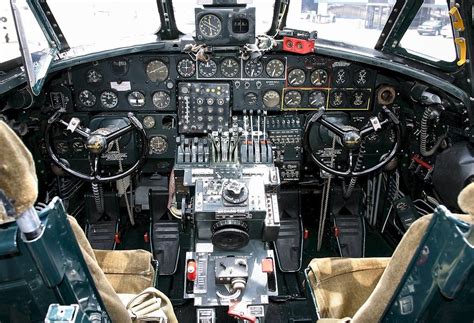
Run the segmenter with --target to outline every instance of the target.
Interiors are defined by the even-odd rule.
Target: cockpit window
[[[157,7],[156,0],[48,0],[48,3],[68,43],[71,47],[75,47],[83,45],[98,45],[104,49],[120,46],[120,40],[125,39],[129,39],[134,37],[151,35],[157,32],[160,27],[160,19]]]
[[[21,57],[18,40],[17,38],[13,16],[10,4],[10,1],[0,1],[0,63],[2,63],[15,58]]]
[[[195,33],[195,16],[194,9],[201,6],[202,1],[190,0],[173,0],[173,5],[177,27],[181,32],[194,35]],[[264,34],[271,28],[273,17],[275,0],[254,0],[252,4],[251,1],[244,1],[247,3],[247,7],[255,7],[257,20],[256,23],[256,32],[259,34]]]
[[[351,44],[373,49],[391,12],[394,1],[376,1],[376,3],[370,3],[373,1],[345,1],[335,0],[319,1],[292,0],[290,3],[286,25],[288,28],[301,29],[318,32],[318,38]]]
[[[421,56],[432,61],[438,61],[453,62],[456,58],[456,51],[453,38],[453,31],[449,15],[449,9],[446,0],[435,0],[430,3],[426,0],[411,23],[409,28],[401,40],[399,47],[403,48],[409,53],[417,56]]]

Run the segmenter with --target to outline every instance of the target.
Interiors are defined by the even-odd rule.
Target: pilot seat
[[[54,198],[50,204],[38,213],[33,206],[38,194],[38,183],[32,156],[19,138],[5,123],[0,121],[0,208],[0,321],[18,322],[39,321],[53,321],[129,322],[140,319],[173,323],[177,321],[170,299],[155,288],[156,275],[152,253],[144,250],[127,250],[113,251],[92,249],[82,229],[74,217],[67,216],[60,198]]]

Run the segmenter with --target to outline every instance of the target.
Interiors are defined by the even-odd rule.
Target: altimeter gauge
[[[118,104],[118,97],[116,93],[112,91],[105,91],[101,93],[100,98],[100,102],[103,107],[108,109],[112,109],[115,108]]]
[[[207,60],[209,61],[203,62],[199,62],[199,72],[202,76],[207,77],[212,77],[216,74],[217,70],[217,65],[215,61],[211,59]]]
[[[226,58],[221,62],[220,67],[222,75],[229,78],[237,76],[239,72],[239,64],[237,60],[233,58]]]
[[[97,100],[95,95],[89,90],[84,90],[80,92],[78,97],[81,104],[82,105],[86,107],[91,107],[95,105]]]
[[[165,109],[170,105],[171,99],[170,94],[164,91],[158,91],[153,94],[152,100],[155,107],[160,110]]]
[[[222,30],[222,24],[220,18],[213,14],[207,14],[203,16],[202,16],[198,23],[200,33],[205,37],[208,38],[214,38],[218,36],[221,32]]]

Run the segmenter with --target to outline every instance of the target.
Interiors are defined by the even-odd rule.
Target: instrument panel
[[[74,87],[74,98],[75,108],[79,111],[150,111],[159,112],[176,111],[179,99],[178,84],[184,81],[193,81],[226,82],[230,88],[232,110],[237,111],[261,110],[274,111],[291,111],[327,109],[340,111],[357,110],[369,110],[373,100],[376,75],[374,70],[348,62],[314,55],[309,56],[269,54],[257,59],[244,60],[234,54],[216,53],[206,61],[196,61],[189,55],[184,54],[172,55],[134,55],[97,62],[70,70],[71,80]]]
[[[216,132],[227,131],[236,127],[251,129],[256,133],[267,131],[274,148],[274,160],[280,169],[283,181],[298,181],[303,158],[303,130],[307,113],[324,107],[329,114],[345,113],[349,115],[349,123],[365,123],[373,113],[379,112],[375,89],[388,80],[382,75],[378,76],[375,70],[359,64],[318,55],[298,55],[282,53],[268,53],[256,60],[243,60],[236,52],[216,52],[206,61],[195,61],[192,56],[181,53],[135,54],[95,62],[74,67],[68,70],[67,81],[63,80],[50,87],[50,97],[56,110],[61,104],[73,116],[78,116],[86,126],[96,118],[108,115],[111,124],[133,111],[144,127],[147,134],[149,147],[148,161],[143,168],[146,173],[172,168],[180,135],[202,136]],[[74,163],[87,165],[83,161],[87,159],[80,144],[58,140],[55,147],[59,156],[70,156]]]

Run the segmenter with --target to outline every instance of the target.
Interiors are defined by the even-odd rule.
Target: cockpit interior
[[[170,0],[156,0],[161,26],[151,43],[90,52],[73,52],[48,1],[10,0],[22,58],[0,65],[0,216],[0,272],[0,322],[118,322],[143,321],[212,323],[217,322],[472,322],[474,287],[474,129],[473,6],[467,1],[443,1],[457,59],[446,65],[390,49],[403,36],[424,1],[388,1],[390,8],[375,48],[364,48],[318,37],[318,31],[286,27],[292,3],[306,4],[310,1],[278,0],[265,10],[272,12],[271,29],[264,34],[256,30],[263,10],[239,1],[214,0],[192,6],[194,33],[181,33],[176,24],[181,10]],[[38,52],[27,46],[32,38],[24,11],[32,13],[51,46]],[[327,25],[347,18],[334,0],[329,14],[306,14]],[[315,1],[321,11],[327,1]]]

